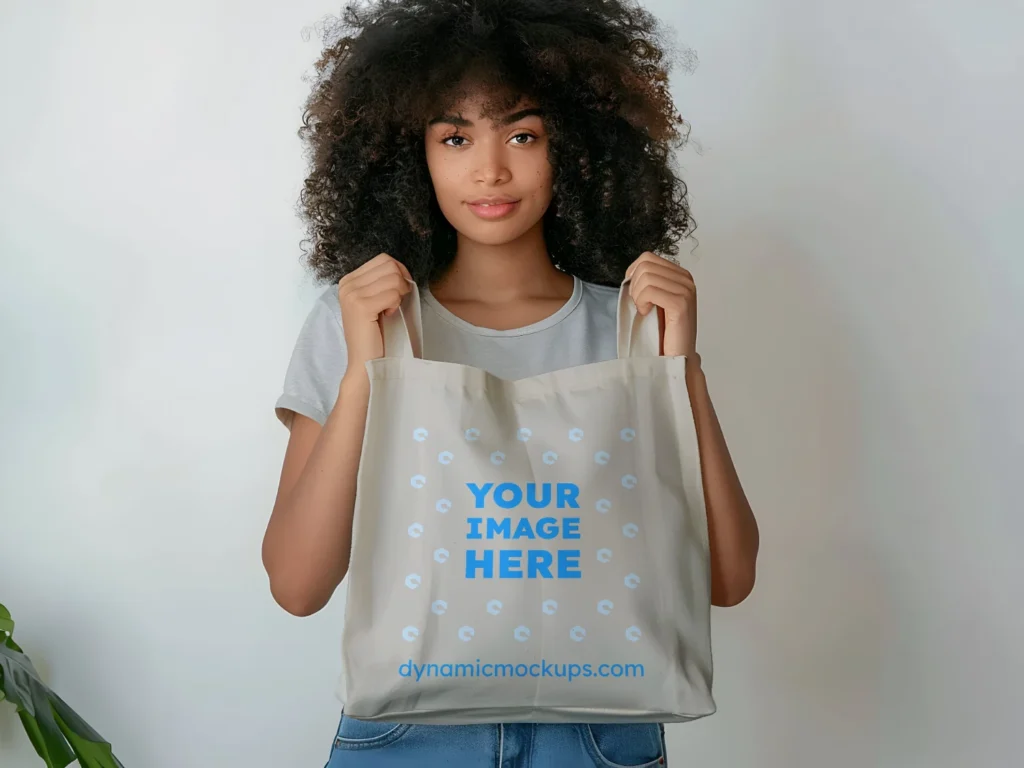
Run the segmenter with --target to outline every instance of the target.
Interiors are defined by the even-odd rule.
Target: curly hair
[[[403,262],[419,285],[441,277],[455,257],[456,233],[439,208],[425,160],[424,132],[428,119],[448,111],[473,87],[484,87],[484,117],[515,106],[521,94],[534,99],[543,110],[553,174],[551,203],[544,215],[543,232],[550,257],[557,268],[594,283],[618,286],[628,265],[644,250],[675,256],[678,240],[694,230],[685,184],[671,167],[671,149],[685,144],[689,125],[675,110],[667,85],[669,65],[661,27],[650,13],[627,0],[376,0],[348,4],[339,17],[325,22],[325,44],[298,134],[307,145],[310,169],[300,196],[300,213],[308,228],[303,248],[306,263],[319,281],[335,281],[382,251]]]

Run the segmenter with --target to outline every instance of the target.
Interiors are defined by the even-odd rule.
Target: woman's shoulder
[[[619,290],[619,286],[610,286],[581,280],[582,294],[581,304],[588,315],[611,318],[613,321],[616,316],[617,312]]]
[[[311,337],[325,337],[333,342],[344,338],[341,330],[342,314],[338,294],[338,286],[334,284],[329,284],[320,289],[313,295],[313,299],[309,306],[300,334],[300,343],[304,341],[308,343]]]
[[[608,356],[614,357],[614,340],[617,336],[618,288],[601,284],[580,280],[580,299],[572,314],[572,319],[565,327],[565,332],[575,337],[573,343],[581,343],[585,345],[600,343],[602,350],[594,360],[603,359]]]
[[[330,283],[323,287],[316,296],[313,305],[313,311],[326,311],[335,316],[336,316],[340,322],[341,312],[338,291],[338,285],[334,283]]]
[[[595,299],[601,301],[615,301],[619,293],[619,286],[612,286],[581,280],[582,287],[585,293],[589,293]]]
[[[291,417],[289,411],[303,414],[323,425],[335,402],[339,385],[348,363],[336,285],[329,285],[316,293],[294,344],[281,392],[275,406],[277,417],[286,426],[290,425]]]

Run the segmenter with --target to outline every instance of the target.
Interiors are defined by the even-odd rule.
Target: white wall
[[[1015,497],[1022,464],[1024,364],[1017,336],[1024,321],[1022,247],[1022,8],[1009,2],[729,0],[679,3],[650,3],[700,55],[696,72],[673,80],[679,106],[694,128],[683,158],[699,225],[700,342],[714,397],[762,528],[761,578],[749,602],[715,614],[717,716],[668,729],[672,759],[680,765],[766,768],[872,766],[950,768],[1017,764],[1022,706],[1021,505]],[[335,724],[340,600],[312,619],[290,618],[271,601],[258,554],[287,434],[271,413],[294,337],[316,291],[299,267],[300,223],[293,212],[305,165],[295,132],[318,39],[300,33],[337,6],[313,2],[24,2],[0,10],[0,259],[0,413],[5,427],[0,470],[0,596],[18,620],[18,637],[62,695],[111,740],[128,768],[323,765]],[[9,706],[0,705],[0,763],[17,767],[38,765]]]

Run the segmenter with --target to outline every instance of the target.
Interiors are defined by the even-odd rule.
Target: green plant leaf
[[[9,612],[3,604],[0,604],[0,635],[6,634],[12,636],[15,625]]]
[[[113,755],[110,745],[55,693],[44,684],[30,660],[7,634],[6,642],[0,642],[0,688],[7,699],[17,707],[18,715],[33,746],[48,768],[64,768],[77,758],[82,768],[124,768]]]
[[[5,645],[13,650],[21,652],[22,650],[13,639],[14,622],[5,606],[0,603],[0,645]]]
[[[54,707],[58,726],[74,750],[81,768],[124,768],[114,755],[110,744],[106,742],[65,703],[57,697]],[[73,727],[70,723],[77,723]]]
[[[75,759],[74,752],[61,733],[54,718],[49,701],[49,690],[41,681],[37,672],[26,655],[4,644],[0,644],[0,668],[2,672],[4,693],[7,699],[16,706],[20,718],[33,747],[49,768],[64,768]]]
[[[68,745],[48,739],[37,720],[19,707],[18,714],[28,737],[38,755],[42,758],[48,768],[66,768],[74,759],[73,753]]]

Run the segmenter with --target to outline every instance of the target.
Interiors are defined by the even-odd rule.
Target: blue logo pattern
[[[524,624],[514,627],[512,635],[517,642],[524,643],[529,641],[532,635],[531,629]],[[402,637],[406,642],[415,643],[421,635],[421,628],[411,625],[402,629]],[[476,631],[470,624],[458,628],[455,633],[459,640],[468,643],[475,637]],[[569,631],[569,638],[574,642],[583,643],[587,636],[587,628],[576,624]],[[600,599],[596,605],[596,612],[602,616],[610,616],[615,608],[611,599]],[[430,606],[431,614],[440,617],[448,611],[449,605],[444,599],[435,599]],[[644,635],[638,626],[629,626],[623,633],[629,643],[638,643]],[[405,579],[406,588],[416,591],[423,583],[423,577],[418,573],[409,573]],[[607,564],[612,561],[613,551],[606,546],[595,550],[597,563]],[[552,617],[558,610],[558,602],[552,599],[545,599],[540,606],[541,613]],[[433,561],[442,565],[448,562],[451,553],[445,547],[433,549]],[[493,599],[486,603],[485,610],[488,615],[499,616],[503,611],[501,600]],[[411,538],[420,538],[427,530],[421,522],[414,522],[406,529]],[[623,537],[636,539],[641,530],[634,522],[622,525]],[[638,589],[641,581],[637,574],[629,573],[623,579],[624,586],[632,591]],[[609,465],[611,458],[609,451],[599,450],[593,454],[594,463],[603,466]],[[625,490],[633,490],[639,482],[634,474],[625,474],[619,480]],[[454,453],[445,449],[437,454],[438,464],[449,466],[455,461]],[[600,514],[606,514],[612,509],[612,500],[602,497],[595,504],[595,510]],[[478,442],[482,436],[481,429],[470,427],[463,432],[466,442]],[[585,438],[584,430],[577,427],[569,430],[567,436],[569,441],[580,444]],[[436,502],[435,511],[446,515],[452,508],[452,501],[444,497]],[[421,443],[426,442],[430,433],[426,427],[418,427],[412,432],[413,439]],[[549,467],[558,461],[558,453],[552,449],[542,453],[541,460]],[[427,476],[415,473],[410,479],[412,488],[421,489],[427,485]],[[507,458],[504,452],[495,449],[489,456],[491,464],[501,466]],[[636,430],[626,427],[619,432],[621,441],[628,443],[636,439]],[[518,440],[525,443],[533,437],[532,429],[520,427],[515,435]]]

